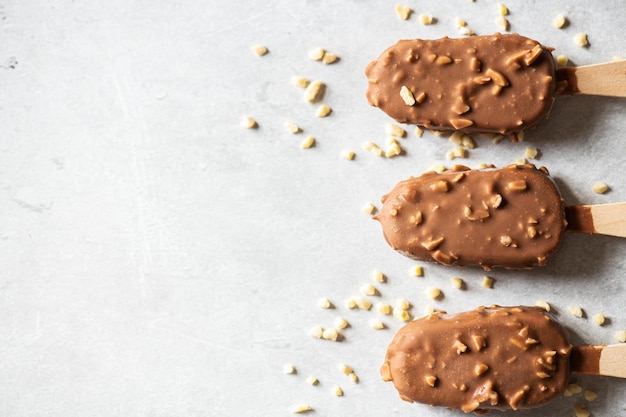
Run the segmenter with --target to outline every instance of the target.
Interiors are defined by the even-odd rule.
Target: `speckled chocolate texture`
[[[381,375],[384,381],[392,381],[403,400],[460,409],[466,412],[494,409],[520,409],[537,407],[560,395],[566,388],[570,374],[569,361],[572,348],[562,327],[548,316],[543,310],[533,307],[507,307],[491,306],[456,314],[435,313],[409,323],[397,333],[387,350],[385,361],[381,368]]]
[[[490,132],[508,135],[515,141],[519,131],[533,126],[542,119],[547,118],[553,103],[556,86],[555,79],[555,65],[551,52],[536,41],[514,34],[495,34],[490,36],[479,36],[457,39],[444,38],[436,40],[402,40],[382,53],[380,57],[368,65],[365,71],[369,83],[366,95],[369,103],[378,107],[398,122],[419,125],[432,130],[461,130],[467,132]],[[415,100],[405,100],[407,88]]]
[[[545,264],[549,256],[558,249],[567,225],[563,200],[558,189],[545,168],[537,168],[531,164],[521,165],[511,165],[501,169],[491,168],[476,170],[460,165],[442,173],[431,172],[399,182],[382,200],[383,204],[380,213],[374,218],[380,222],[386,240],[392,248],[411,258],[421,261],[434,261],[445,265],[480,266],[487,270],[496,266],[514,269],[526,269]]]

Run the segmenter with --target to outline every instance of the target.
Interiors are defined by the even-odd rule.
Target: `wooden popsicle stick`
[[[626,97],[626,60],[584,66],[560,68],[556,70],[556,76],[557,82],[560,88],[557,88],[557,93],[566,95],[579,94],[621,97]],[[561,83],[566,80],[567,84]]]
[[[618,344],[614,345],[590,346],[581,346],[573,348],[570,359],[570,368],[573,373],[588,374],[626,378],[626,344]]]
[[[567,206],[565,210],[568,223],[567,230],[573,232],[600,234],[621,237],[626,237],[626,202],[605,204],[589,205]]]

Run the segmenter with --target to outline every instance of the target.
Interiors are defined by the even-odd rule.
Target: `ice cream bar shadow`
[[[537,168],[532,164],[508,166],[500,169],[492,168],[474,170],[459,164],[442,173],[431,172],[399,182],[382,200],[382,209],[374,218],[380,222],[386,240],[392,248],[409,257],[421,261],[432,261],[445,265],[480,266],[487,270],[497,266],[512,269],[526,269],[545,264],[550,256],[559,248],[566,231],[603,234],[626,237],[626,203],[598,205],[566,206],[557,186],[545,167]]]

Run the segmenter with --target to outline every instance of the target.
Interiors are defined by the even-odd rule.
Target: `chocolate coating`
[[[540,120],[548,117],[553,102],[556,88],[554,60],[549,50],[536,41],[514,34],[496,34],[489,36],[479,36],[457,39],[444,38],[436,40],[402,40],[384,51],[380,57],[368,65],[365,71],[369,84],[366,95],[369,103],[379,108],[400,123],[416,124],[434,130],[460,130],[468,132],[491,132],[509,135],[516,141],[516,133],[534,125]],[[408,105],[399,93],[404,86],[411,91],[416,101],[413,105]]]
[[[532,164],[520,165],[511,165],[501,169],[491,168],[471,171],[468,167],[458,165],[443,173],[428,172],[418,177],[412,177],[397,184],[392,191],[382,198],[383,205],[379,214],[373,217],[381,223],[385,238],[392,248],[411,258],[422,261],[435,261],[441,264],[463,266],[472,265],[481,266],[487,270],[494,266],[516,269],[524,269],[545,264],[549,255],[558,249],[567,225],[563,200],[558,189],[545,168],[538,169]]]
[[[543,404],[562,393],[566,387],[569,377],[569,360],[572,347],[568,342],[563,328],[540,309],[533,307],[508,307],[490,306],[456,314],[435,313],[409,323],[398,332],[389,346],[381,370],[383,380],[393,382],[401,398],[407,401],[459,409],[467,412],[488,409],[511,409],[532,408]]]

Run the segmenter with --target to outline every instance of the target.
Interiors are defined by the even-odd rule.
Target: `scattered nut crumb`
[[[314,102],[319,99],[322,94],[321,93],[325,85],[319,80],[314,80],[308,84],[305,90],[304,97],[306,101],[310,102]]]
[[[534,159],[537,157],[538,153],[538,149],[536,148],[530,147],[526,147],[525,152],[525,158],[530,159]]]
[[[402,309],[394,308],[393,311],[393,316],[397,319],[403,322],[408,322],[411,318],[411,317],[408,311]]]
[[[328,116],[332,111],[332,109],[328,106],[324,104],[321,104],[316,111],[316,116],[322,118]]]
[[[345,363],[341,363],[339,366],[339,369],[343,374],[348,375],[354,372],[352,368],[346,364]]]
[[[574,408],[574,412],[576,417],[588,417],[590,416],[590,412],[584,408],[583,408],[579,406],[575,406]]]
[[[385,133],[390,136],[394,137],[403,138],[406,136],[406,131],[402,128],[399,126],[395,125],[391,123],[388,123],[385,128]]]
[[[585,47],[589,45],[587,34],[583,33],[577,33],[579,34],[575,35],[573,39],[575,44],[582,47]]]
[[[565,16],[561,14],[560,14],[556,16],[553,21],[553,26],[558,29],[561,29],[565,27],[567,23],[567,20]]]
[[[492,138],[492,142],[493,144],[497,144],[502,141],[503,138],[504,140],[504,135],[498,134]]]
[[[362,310],[370,310],[372,306],[372,302],[365,298],[357,298],[356,301],[358,308]]]
[[[369,141],[368,141],[363,144],[363,148],[368,151],[376,155],[377,156],[384,156],[384,152],[378,145],[373,142]]]
[[[333,309],[334,307],[334,306],[331,301],[327,298],[326,299],[325,297],[318,300],[318,305],[320,308],[327,309]]]
[[[355,154],[353,151],[349,150],[342,150],[341,152],[341,156],[343,159],[350,160],[354,160],[356,155]]]
[[[415,135],[418,137],[422,137],[423,135],[423,130],[420,126],[416,127],[415,131]]]
[[[300,147],[303,149],[308,149],[313,147],[314,145],[315,147],[315,138],[311,137],[313,136],[309,136],[301,143]]]
[[[606,183],[599,181],[595,183],[594,184],[592,188],[592,189],[595,193],[602,194],[606,193],[609,189],[608,185]]]
[[[322,60],[323,63],[327,65],[328,65],[332,64],[338,60],[338,56],[335,54],[330,52],[326,52],[323,57]]]
[[[460,35],[468,36],[472,36],[476,34],[475,33],[473,30],[466,26],[465,26],[457,28]]]
[[[465,27],[468,24],[461,18],[457,17],[455,20],[455,21],[457,28]]]
[[[582,392],[582,388],[579,384],[571,383],[573,384],[568,384],[568,385],[566,389],[572,393],[573,394],[577,394]]]
[[[395,7],[395,11],[398,17],[403,20],[407,20],[410,16],[412,12],[412,9],[408,6],[396,5]]]
[[[605,324],[605,317],[602,313],[598,313],[593,316],[593,322],[599,326],[601,326]]]
[[[523,165],[527,164],[527,162],[526,158],[518,158],[513,162],[517,165]]]
[[[615,340],[616,340],[621,343],[625,343],[626,341],[626,330],[618,330],[614,335]]]
[[[257,122],[254,119],[249,116],[245,116],[242,121],[241,123],[242,127],[249,129],[257,128],[258,126]]]
[[[569,306],[567,309],[572,315],[578,318],[582,318],[584,316],[584,312],[582,308],[578,306]]]
[[[308,384],[312,385],[314,386],[319,384],[319,380],[316,377],[312,376],[308,376],[306,380]]]
[[[309,335],[312,337],[316,338],[321,339],[323,334],[324,329],[320,326],[317,326],[315,327],[309,331]]]
[[[293,76],[292,78],[292,82],[295,86],[303,88],[305,88],[309,85],[310,81],[307,78],[299,76]]]
[[[322,333],[322,339],[333,341],[337,341],[339,338],[339,334],[337,330],[333,328],[331,329],[324,329]]]
[[[496,25],[501,29],[504,31],[508,31],[510,26],[509,21],[503,16],[498,16],[495,20]]]
[[[308,57],[310,60],[319,61],[323,58],[326,52],[323,48],[318,47],[308,52]]]
[[[430,25],[434,23],[435,23],[436,20],[432,15],[428,14],[420,14],[418,17],[419,22],[424,25]]]
[[[445,156],[447,160],[451,160],[459,158],[466,158],[467,156],[467,152],[465,148],[461,147],[456,147],[451,150],[448,151]]]
[[[340,317],[336,317],[334,320],[334,327],[339,330],[347,328],[349,325],[349,324],[344,318]]]
[[[346,308],[350,309],[354,309],[358,308],[358,305],[356,299],[352,298],[350,298],[346,300],[345,303]]]
[[[426,289],[426,293],[429,298],[434,299],[438,299],[442,297],[442,293],[440,289],[436,287],[429,287]]]
[[[417,277],[423,277],[424,275],[424,270],[422,266],[418,265],[414,266],[410,269],[410,274]]]
[[[334,395],[340,397],[344,395],[344,393],[341,387],[339,386],[334,386],[332,392]]]
[[[373,203],[369,202],[368,201],[362,208],[362,212],[372,215],[376,213],[377,212],[377,208],[376,207]]]
[[[538,300],[534,305],[543,309],[547,312],[549,312],[551,311],[551,307],[549,303],[543,300]]]
[[[304,403],[303,405],[299,405],[295,406],[292,410],[293,413],[305,413],[313,411],[313,409],[310,405],[306,405]]]
[[[402,151],[402,149],[400,145],[395,138],[391,137],[388,142],[387,146],[385,150],[385,157],[390,158],[400,155],[401,155]]]
[[[503,3],[497,3],[498,13],[503,16],[508,15],[509,13],[508,9]]]
[[[395,308],[401,310],[408,310],[411,308],[411,304],[408,300],[401,298],[396,300]]]
[[[568,60],[567,56],[563,55],[559,55],[556,59],[557,63],[562,67],[566,67],[568,64]]]
[[[476,148],[476,144],[473,138],[470,136],[466,134],[464,134],[462,138],[462,142],[461,145],[466,148],[468,149],[472,149]]]
[[[384,323],[381,320],[377,319],[370,319],[370,323],[369,323],[371,328],[377,330],[385,329],[386,327]]]
[[[359,379],[357,375],[353,372],[352,372],[348,374],[348,375],[350,379],[353,383],[358,383],[359,381]]]
[[[373,277],[374,281],[381,283],[385,283],[387,280],[387,279],[383,272],[382,272],[378,270],[374,270],[372,274],[372,279]]]
[[[448,138],[450,142],[458,146],[460,146],[462,143],[462,139],[464,134],[462,131],[458,131],[458,130],[452,133],[449,138]]]
[[[378,302],[376,305],[376,309],[379,314],[387,315],[391,314],[392,310],[390,305],[382,302]]]
[[[429,305],[427,305],[424,309],[424,315],[428,315],[433,314],[436,310],[433,306]]]
[[[430,167],[429,171],[440,173],[445,172],[447,168],[443,165],[441,164],[436,164]]]
[[[288,374],[296,374],[297,372],[297,371],[294,365],[289,363],[288,363],[283,366],[283,373]]]
[[[436,136],[438,137],[442,137],[447,135],[448,133],[449,132],[438,130],[432,130],[431,133]]]
[[[366,295],[371,296],[379,295],[379,293],[375,286],[371,284],[364,284],[361,288],[361,292]]]
[[[259,56],[263,56],[267,54],[269,52],[267,47],[263,45],[254,45],[252,48],[253,52]]]
[[[465,287],[465,283],[463,279],[459,277],[452,277],[451,280],[452,286],[457,289],[462,289]]]
[[[481,286],[485,288],[493,288],[494,282],[495,281],[494,278],[488,276],[484,276]]]
[[[595,401],[597,398],[597,393],[593,391],[587,390],[584,393],[584,399],[590,402]]]
[[[301,131],[300,127],[295,123],[291,122],[287,122],[286,121],[285,126],[290,133],[295,134],[300,133]]]

